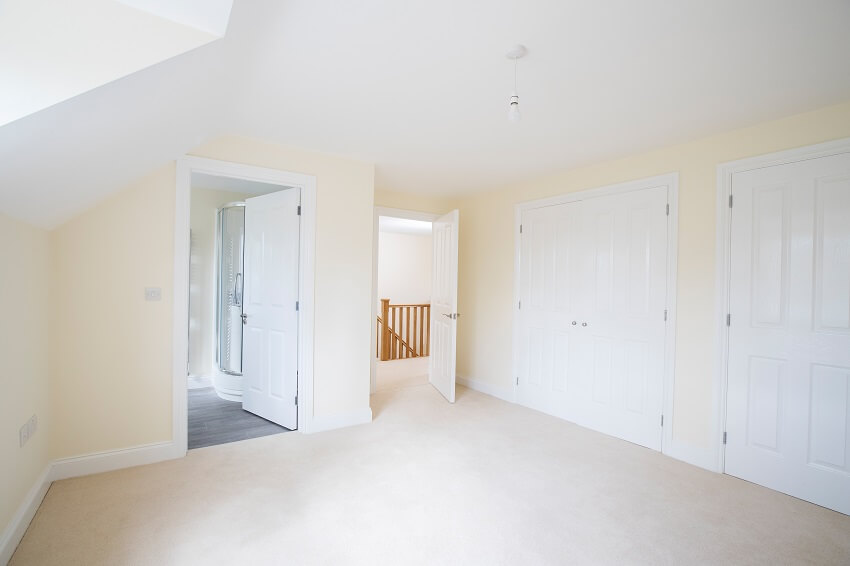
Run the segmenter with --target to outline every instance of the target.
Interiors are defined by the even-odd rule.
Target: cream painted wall
[[[48,333],[50,296],[49,279],[50,252],[48,232],[28,225],[0,214],[0,303],[4,315],[0,319],[0,357],[3,366],[0,372],[0,493],[0,535],[5,530],[14,514],[49,462],[49,432],[51,425],[49,414],[48,371]],[[34,413],[38,419],[38,430],[23,448],[19,446],[18,430]]]
[[[374,193],[374,203],[376,207],[383,207],[437,214],[441,215],[453,209],[453,205],[457,199],[451,197],[422,195],[386,189],[376,189]]]
[[[392,304],[412,304],[431,303],[432,236],[386,232],[381,232],[379,238],[378,267],[378,299],[389,298]]]
[[[215,251],[218,209],[226,203],[244,201],[247,195],[236,192],[198,188],[192,188],[191,197],[190,225],[191,231],[189,347],[189,373],[194,376],[212,377],[215,354],[215,314],[216,270]]]
[[[52,232],[54,298],[51,323],[51,395],[52,403],[51,452],[54,459],[169,440],[171,433],[171,326],[175,193],[175,168],[173,163],[145,177]],[[162,301],[145,302],[144,287],[161,287]]]
[[[850,136],[850,106],[850,102],[646,153],[584,167],[461,199],[460,203],[459,310],[464,315],[459,324],[458,374],[508,389],[512,387],[512,334],[514,234],[514,205],[520,202],[677,171],[680,175],[676,379],[674,394],[673,434],[675,440],[698,448],[709,446],[712,420],[712,374],[714,365],[715,235],[715,207],[716,167],[719,163],[771,152]]]
[[[153,173],[52,232],[53,274],[57,289],[51,336],[55,338],[52,360],[57,369],[51,377],[54,422],[50,452],[56,458],[124,448],[171,439],[171,353],[173,242],[175,203],[175,168],[173,163]],[[194,155],[314,175],[317,179],[315,313],[314,416],[334,419],[369,410],[372,239],[374,165],[236,137],[224,137],[196,149]],[[144,302],[145,286],[162,286],[162,302]]]

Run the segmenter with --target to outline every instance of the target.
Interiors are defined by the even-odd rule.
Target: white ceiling
[[[379,232],[418,235],[432,235],[432,222],[410,219],[384,216],[379,216]]]
[[[538,175],[780,117],[850,99],[850,3],[846,0],[680,0],[572,0],[394,2],[390,0],[332,1],[235,0],[226,37],[0,128],[0,208],[5,212],[44,226],[53,226],[142,175],[220,134],[238,134],[374,162],[379,188],[434,194],[452,194],[480,190]],[[512,64],[503,55],[515,43],[525,43],[530,54],[519,62],[518,83],[523,119],[518,125],[507,122],[506,112],[513,79]]]

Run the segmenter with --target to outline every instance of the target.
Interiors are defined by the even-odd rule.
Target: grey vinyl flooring
[[[287,429],[253,414],[243,410],[240,403],[219,398],[212,387],[188,390],[188,448],[193,449],[286,432]]]

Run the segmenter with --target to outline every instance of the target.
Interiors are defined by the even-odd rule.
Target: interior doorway
[[[371,392],[430,383],[450,402],[454,402],[457,310],[457,253],[458,211],[453,211],[442,217],[435,214],[394,209],[375,208],[373,292],[374,298]]]
[[[184,453],[190,447],[198,447],[298,429],[307,432],[313,416],[304,409],[312,404],[313,330],[313,263],[315,240],[315,177],[188,156],[178,162],[175,232],[174,363],[174,434],[176,447]]]
[[[297,303],[300,188],[194,172],[191,178],[188,403],[188,449],[196,448],[273,434],[298,428],[294,401],[297,391]]]

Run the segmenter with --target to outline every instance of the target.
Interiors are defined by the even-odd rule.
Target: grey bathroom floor
[[[244,410],[239,402],[226,401],[218,397],[212,387],[188,390],[188,449],[193,449],[286,432],[289,430]]]

